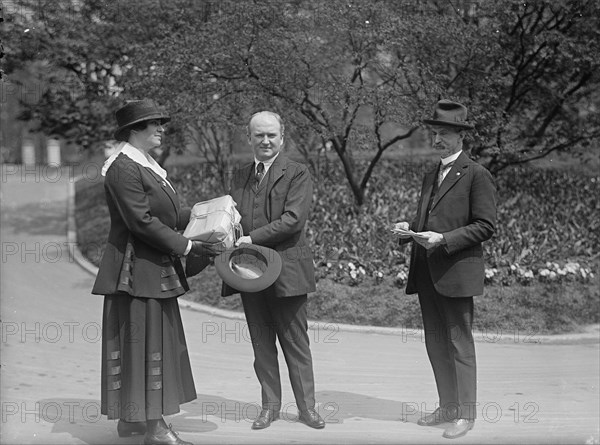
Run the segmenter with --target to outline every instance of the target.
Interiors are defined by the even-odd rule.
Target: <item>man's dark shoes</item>
[[[251,428],[255,430],[265,429],[265,428],[269,427],[272,422],[279,419],[279,411],[272,409],[262,409],[258,417],[253,423]]]
[[[456,417],[455,415],[439,407],[434,411],[434,412],[423,417],[418,420],[417,424],[421,426],[435,426],[444,423],[452,422]]]
[[[309,409],[301,413],[300,411],[299,420],[304,423],[309,427],[317,429],[321,429],[325,427],[325,422],[317,412],[313,409]]]
[[[171,425],[166,426],[166,425],[161,425],[148,431],[147,432],[144,438],[144,445],[194,445],[190,442],[188,442],[181,439],[178,436],[173,430]]]
[[[146,433],[146,422],[127,422],[121,419],[117,423],[117,432],[120,437],[129,437],[135,435],[142,435]]]
[[[449,427],[444,431],[443,436],[444,438],[453,439],[461,437],[467,434],[474,426],[474,420],[464,419],[455,419]]]

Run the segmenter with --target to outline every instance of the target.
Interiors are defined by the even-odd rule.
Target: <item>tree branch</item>
[[[401,135],[397,135],[382,145],[381,124],[376,126],[376,131],[378,151],[375,155],[371,160],[363,176],[360,186],[361,190],[365,190],[368,183],[371,177],[375,167],[378,162],[386,149],[393,145],[395,143],[401,140],[409,138],[419,127],[413,127],[407,132]]]

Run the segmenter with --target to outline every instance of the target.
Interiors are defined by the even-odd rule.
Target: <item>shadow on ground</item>
[[[100,415],[100,400],[88,399],[76,399],[54,398],[40,400],[38,410],[40,419],[53,425],[50,433],[57,434],[66,433],[86,443],[107,443],[124,444],[139,443],[142,439],[128,438],[119,438],[116,429],[118,420],[107,420],[105,416]],[[185,433],[201,433],[216,430],[218,425],[201,417],[202,413],[198,411],[198,404],[189,403],[181,406],[185,409],[192,408],[192,412],[184,412],[166,418],[167,422],[172,424],[175,431]]]
[[[92,399],[78,399],[57,398],[38,400],[40,419],[53,425],[51,432],[55,434],[66,433],[86,443],[132,443],[130,438],[119,438],[116,431],[117,420],[108,420],[100,414],[100,401]],[[422,414],[413,403],[409,403],[373,397],[356,393],[336,391],[322,391],[315,394],[318,401],[318,411],[328,424],[341,424],[347,419],[367,418],[385,421],[416,423]],[[183,412],[166,418],[167,422],[172,424],[175,431],[183,433],[204,433],[219,429],[219,423],[240,422],[246,423],[248,429],[259,413],[261,408],[257,402],[251,402],[198,393],[198,399],[182,405]],[[297,409],[295,403],[289,403],[281,408],[281,421],[298,422]]]

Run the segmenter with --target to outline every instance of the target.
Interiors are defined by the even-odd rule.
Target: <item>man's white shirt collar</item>
[[[456,161],[462,152],[462,150],[460,150],[460,151],[456,153],[445,158],[441,158],[442,167],[443,166],[444,166],[451,162],[452,162]]]
[[[262,162],[264,166],[264,172],[265,176],[271,166],[279,155],[281,153],[277,153],[276,155],[271,158],[267,160],[263,161],[258,160],[255,156],[254,161],[255,161],[254,165],[255,171],[258,164]]]

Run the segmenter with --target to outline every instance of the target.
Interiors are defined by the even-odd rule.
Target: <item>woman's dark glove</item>
[[[188,255],[199,256],[209,256],[213,257],[221,253],[223,250],[219,245],[215,244],[206,244],[200,241],[192,241],[192,247]]]
[[[185,271],[187,278],[196,275],[206,268],[213,260],[215,256],[221,253],[225,249],[218,245],[206,244],[199,241],[192,241],[192,247],[186,259],[186,264]]]

